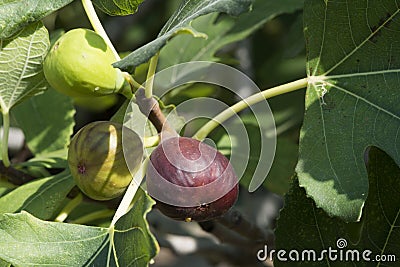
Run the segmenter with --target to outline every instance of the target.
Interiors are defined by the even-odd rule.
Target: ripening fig
[[[69,31],[63,35],[54,43],[46,57],[43,66],[44,74],[49,84],[58,91],[69,96],[77,97],[88,96],[95,96],[116,93],[127,84],[121,71],[111,65],[116,61],[112,51],[107,45],[102,37],[93,31],[88,29],[78,28]]]
[[[161,142],[156,149],[152,152],[146,175],[146,183],[149,194],[157,200],[157,206],[162,213],[176,220],[195,221],[206,221],[221,216],[231,208],[237,200],[238,192],[238,179],[228,159],[214,148],[204,143],[194,139],[185,137],[171,137]]]
[[[132,176],[125,160],[127,160],[132,173],[136,172],[141,164],[143,153],[143,146],[140,137],[133,131],[120,124],[108,121],[100,121],[90,123],[78,131],[74,136],[71,141],[68,152],[68,162],[71,173],[78,187],[89,197],[96,200],[107,200],[115,198],[122,195],[132,180]],[[128,157],[124,158],[124,152]],[[124,136],[122,141],[122,131]]]

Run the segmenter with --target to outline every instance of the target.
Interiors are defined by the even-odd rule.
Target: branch
[[[265,231],[257,226],[256,224],[249,221],[238,211],[234,209],[232,209],[220,218],[210,221],[198,223],[203,230],[215,236],[223,243],[229,244],[235,247],[240,248],[243,253],[256,257],[258,251],[266,246],[271,249],[275,248],[273,231]]]
[[[4,163],[0,161],[0,176],[5,178],[10,182],[15,185],[22,185],[31,181],[35,179],[35,177],[16,169],[12,167],[5,167]]]
[[[216,219],[216,222],[239,234],[240,235],[254,241],[254,242],[261,243],[268,245],[268,247],[273,248],[274,246],[274,237],[272,232],[267,232],[259,227],[254,223],[247,220],[237,209],[231,209],[220,218]]]

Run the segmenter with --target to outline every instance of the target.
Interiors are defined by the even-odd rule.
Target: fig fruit
[[[126,85],[123,73],[118,69],[110,65],[116,61],[113,53],[107,45],[102,37],[93,31],[86,29],[80,28],[69,31],[60,37],[52,46],[44,61],[43,68],[45,77],[48,82],[53,88],[62,93],[72,97],[93,96],[109,94],[117,92]]]
[[[186,137],[171,137],[161,142],[158,146],[151,154],[146,176],[146,182],[148,193],[157,200],[157,206],[161,212],[167,216],[177,220],[192,221],[206,221],[221,216],[231,208],[237,200],[238,192],[238,179],[228,159],[214,148],[204,143],[194,139]]]
[[[68,162],[71,173],[77,185],[85,195],[96,200],[107,200],[115,198],[123,194],[130,183],[132,179],[131,170],[134,174],[141,165],[143,154],[143,146],[140,137],[133,131],[118,123],[107,121],[100,121],[87,124],[75,134],[71,141],[68,152]],[[128,158],[123,157],[125,152]],[[124,135],[122,143],[122,131]],[[129,169],[126,161],[126,159],[129,165]]]

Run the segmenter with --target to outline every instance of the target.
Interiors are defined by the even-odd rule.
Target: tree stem
[[[35,179],[36,178],[32,176],[16,169],[12,167],[6,167],[3,162],[2,164],[0,161],[0,175],[5,178],[11,183],[15,185],[22,185],[31,181]]]
[[[222,123],[230,118],[239,112],[249,107],[250,106],[269,98],[280,95],[307,87],[308,83],[308,78],[305,78],[285,84],[265,90],[259,93],[254,94],[238,102],[229,108],[226,109],[209,121],[199,129],[193,137],[194,139],[202,140],[208,136],[210,132],[211,132]]]
[[[1,148],[2,146],[2,160],[5,167],[10,167],[11,164],[9,159],[8,150],[8,140],[9,136],[10,122],[9,111],[7,110],[2,110],[3,118],[3,128],[2,143]]]
[[[231,209],[221,217],[216,219],[215,221],[220,224],[237,233],[243,237],[252,240],[257,243],[261,243],[268,244],[268,247],[274,247],[273,244],[274,239],[273,238],[273,234],[265,231],[260,228],[254,223],[247,220],[239,211],[235,209]]]

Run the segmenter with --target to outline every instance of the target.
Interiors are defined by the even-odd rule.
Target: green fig
[[[95,96],[115,93],[128,84],[125,81],[123,73],[118,69],[111,65],[116,61],[115,56],[102,37],[93,31],[88,29],[78,28],[69,31],[60,37],[52,46],[44,61],[43,68],[45,76],[48,82],[53,88],[62,93],[72,97]]]
[[[68,162],[71,173],[77,185],[85,195],[96,200],[107,200],[115,198],[122,195],[132,180],[131,172],[135,173],[141,165],[143,154],[143,145],[139,136],[133,131],[118,123],[107,121],[100,121],[87,124],[75,134],[71,141],[68,152]],[[122,131],[124,136],[122,141]],[[124,158],[124,154],[129,156]]]

